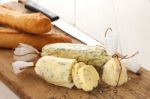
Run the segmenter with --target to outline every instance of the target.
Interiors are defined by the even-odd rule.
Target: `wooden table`
[[[114,88],[112,87],[110,87],[102,82],[101,83],[99,87],[90,92],[85,92],[81,90],[75,89],[77,88],[69,89],[53,85],[48,83],[42,79],[37,75],[35,73],[33,69],[34,68],[28,69],[18,75],[15,75],[12,71],[12,65],[11,67],[13,51],[12,50],[4,49],[0,48],[0,77],[3,82],[13,91],[19,96],[22,98],[20,99],[150,99],[150,72],[147,71],[142,68],[141,67],[140,74],[142,75],[137,75],[133,73],[129,72],[129,76],[131,79],[125,84],[122,86],[116,88],[117,92],[114,92]],[[22,6],[22,5],[17,6],[19,5],[16,3],[10,3],[10,5],[8,6],[15,8],[19,8],[19,10],[25,11],[25,10]],[[50,32],[57,33],[64,33],[55,27],[52,28],[54,29]],[[74,43],[78,43],[80,42],[74,39],[73,38]]]

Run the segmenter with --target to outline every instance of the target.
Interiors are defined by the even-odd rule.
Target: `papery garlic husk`
[[[39,57],[40,52],[35,48],[29,45],[20,43],[18,47],[16,49],[15,47],[14,56],[14,60],[17,61],[31,61],[29,62],[33,61]]]
[[[128,80],[127,70],[124,65],[121,64],[121,66],[119,60],[118,61],[117,57],[110,59],[104,66],[102,77],[102,80],[109,85],[114,86],[119,86],[127,82]]]

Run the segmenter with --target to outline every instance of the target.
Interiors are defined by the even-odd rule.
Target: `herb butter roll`
[[[82,44],[78,44],[64,43],[55,43],[57,44],[52,44],[46,45],[42,48],[42,52],[41,54],[42,56],[53,55],[59,57],[68,58],[75,59],[79,62],[84,62],[86,64],[100,67],[104,65],[110,58],[110,57],[103,48],[95,46],[91,46]]]
[[[48,82],[55,85],[62,86],[69,88],[72,88],[74,85],[72,79],[72,73],[71,75],[73,65],[77,63],[75,59],[70,59],[60,58],[52,56],[45,56],[41,58],[37,61],[37,62],[35,66],[35,72],[44,79]]]
[[[85,91],[91,91],[98,86],[98,84],[100,80],[99,74],[98,73],[94,67],[90,65],[87,65],[81,62],[79,63],[78,63],[73,66],[72,73],[73,81],[75,85],[78,89],[83,89]]]
[[[48,82],[55,85],[59,86],[68,87],[66,88],[71,88],[75,85],[78,89],[83,89],[85,91],[90,91],[94,89],[94,88],[98,86],[98,81],[99,83],[100,78],[98,73],[94,67],[81,62],[77,63],[77,61],[75,59],[71,59],[63,58],[52,56],[44,56],[38,60],[35,66],[35,72],[44,79]]]

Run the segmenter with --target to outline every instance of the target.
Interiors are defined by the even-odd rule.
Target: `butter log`
[[[77,63],[75,59],[67,59],[61,58],[50,56],[45,56],[41,58],[37,61],[35,69],[36,73],[39,75],[48,82],[52,84],[65,87],[72,88],[74,84],[73,85],[71,73],[73,65]]]
[[[86,64],[100,67],[104,65],[110,58],[110,57],[103,48],[95,46],[91,46],[82,44],[60,43],[56,43],[58,44],[51,44],[47,45],[42,48],[42,52],[41,54],[42,56],[49,55],[53,55],[59,57],[68,58],[75,59],[79,62],[84,62]]]

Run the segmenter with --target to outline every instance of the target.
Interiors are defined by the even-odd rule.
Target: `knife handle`
[[[35,2],[31,1],[32,0],[27,0],[27,2],[25,4],[25,8],[26,8],[32,11],[36,12],[40,12],[47,16],[47,17],[51,19],[52,22],[59,19],[59,16],[56,15],[47,9],[41,6]]]

